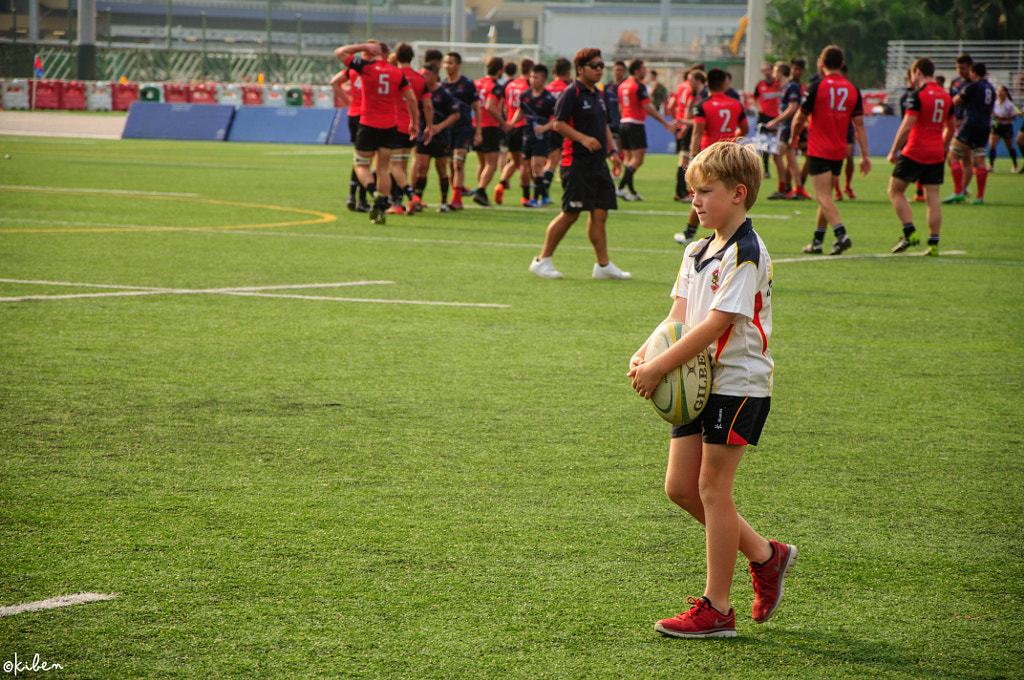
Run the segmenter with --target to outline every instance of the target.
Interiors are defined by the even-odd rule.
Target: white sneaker
[[[535,258],[529,267],[529,271],[542,278],[549,279],[562,279],[562,274],[554,268],[550,257],[546,258]]]
[[[617,188],[615,192],[616,196],[625,200],[631,200],[626,197],[630,195],[630,193],[627,189],[623,188]]]
[[[696,240],[696,236],[692,237],[688,237],[684,232],[680,232],[675,234],[674,235],[674,240],[679,244],[684,246],[688,245]]]
[[[621,197],[624,201],[631,202],[639,200],[637,195],[627,191]]]
[[[637,193],[633,193],[631,199],[628,200],[639,201],[644,201],[643,196]]]
[[[592,275],[594,279],[610,279],[627,280],[632,278],[630,273],[619,270],[613,263],[609,262],[606,266],[601,266],[595,262]]]

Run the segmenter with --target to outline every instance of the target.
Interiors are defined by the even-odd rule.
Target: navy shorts
[[[590,212],[595,209],[613,210],[617,208],[616,188],[606,164],[602,162],[591,166],[563,166],[560,173],[563,192],[561,207],[562,211],[568,213]]]
[[[700,434],[704,443],[712,444],[745,445],[756,446],[770,410],[770,398],[742,397],[712,394],[700,416],[693,422],[672,428],[672,438],[677,438]]]
[[[973,125],[969,123],[964,123],[956,135],[956,139],[968,147],[973,151],[983,150],[986,148],[991,130],[989,125]]]

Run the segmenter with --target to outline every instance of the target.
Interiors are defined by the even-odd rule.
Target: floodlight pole
[[[167,0],[167,12],[166,23],[167,27],[166,46],[167,50],[172,50],[172,32],[173,10],[173,5],[172,7],[173,0]]]
[[[80,0],[78,16],[78,79],[83,80],[96,80],[96,0]]]
[[[367,23],[366,36],[367,40],[371,39],[373,35],[373,0],[367,0]]]
[[[271,0],[267,0],[266,29],[266,53],[269,58],[271,51],[272,16]]]
[[[747,40],[745,57],[743,89],[747,92],[754,92],[761,77],[761,67],[765,56],[766,16],[766,10],[767,0],[748,0],[748,23],[746,31]]]
[[[28,35],[27,37],[29,42],[37,42],[39,39],[39,0],[29,0],[29,18]],[[15,31],[15,39],[16,37],[16,29]]]
[[[301,57],[302,49],[302,16],[299,12],[296,15],[296,42],[297,56]]]

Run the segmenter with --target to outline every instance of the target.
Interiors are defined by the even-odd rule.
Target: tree
[[[862,88],[884,87],[887,44],[889,40],[936,40],[949,39],[951,30],[946,20],[923,6],[911,3],[893,3],[889,0],[772,0],[768,6],[767,24],[777,58],[786,60],[797,55],[805,56],[810,70],[821,49],[833,43],[844,49],[850,80]],[[938,2],[953,2],[958,0],[934,0]]]
[[[951,39],[964,40],[1018,40],[1024,37],[1024,5],[1018,0],[924,0],[924,6],[933,14],[940,16],[952,29]]]

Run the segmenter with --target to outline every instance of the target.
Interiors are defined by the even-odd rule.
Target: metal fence
[[[1024,40],[1010,41],[889,41],[887,51],[886,89],[898,97],[904,89],[908,69],[917,58],[927,57],[935,63],[937,75],[946,75],[947,86],[956,75],[956,59],[966,51],[975,62],[981,62],[986,65],[989,80],[994,85],[1005,85],[1019,107],[1024,101]]]
[[[141,46],[108,46],[96,45],[96,79],[116,81],[123,77],[129,81],[188,81],[257,82],[261,74],[266,82],[301,84],[327,84],[340,67],[332,53],[307,55],[269,54],[247,51],[208,51],[170,50]],[[46,78],[72,80],[78,77],[78,47],[57,43],[18,43],[0,43],[0,78],[33,78],[33,65],[36,55],[40,57]]]

